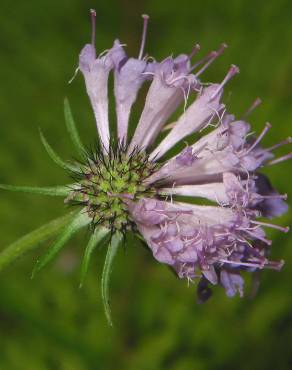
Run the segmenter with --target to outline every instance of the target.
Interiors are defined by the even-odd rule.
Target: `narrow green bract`
[[[11,263],[21,256],[27,252],[36,248],[43,242],[59,233],[71,220],[75,212],[71,212],[64,216],[58,218],[52,221],[25,235],[2,250],[0,254],[0,271],[6,267]]]
[[[83,210],[77,214],[73,219],[64,229],[55,242],[39,260],[38,260],[32,273],[32,278],[37,273],[52,260],[63,247],[66,242],[80,229],[85,226],[89,224],[90,220],[86,213],[85,214]]]
[[[72,165],[63,161],[56,153],[47,141],[41,130],[42,129],[39,129],[41,141],[45,149],[52,160],[55,163],[60,167],[68,171],[76,170],[74,169],[76,168]]]
[[[104,241],[103,240],[107,235],[110,231],[107,229],[103,227],[98,227],[100,228],[95,229],[92,235],[91,236],[89,241],[85,250],[84,257],[82,263],[81,269],[80,284],[80,288],[83,286],[88,269],[91,256],[94,250],[100,242]]]
[[[12,191],[17,192],[22,192],[34,194],[53,196],[59,196],[64,197],[68,195],[71,190],[68,186],[43,187],[18,186],[4,184],[0,184],[0,189]]]
[[[114,326],[111,318],[111,311],[109,301],[109,281],[112,269],[113,260],[116,255],[119,246],[122,240],[123,236],[120,232],[116,232],[112,237],[110,244],[109,244],[104,265],[102,276],[101,285],[101,293],[106,317],[110,326]]]
[[[68,132],[75,147],[81,157],[85,157],[84,156],[86,152],[84,147],[82,143],[78,132],[76,126],[71,110],[70,106],[69,101],[66,97],[64,103],[64,109],[65,121]]]

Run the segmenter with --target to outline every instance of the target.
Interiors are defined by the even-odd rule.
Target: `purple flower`
[[[204,84],[199,77],[212,62],[222,53],[226,46],[222,45],[217,52],[212,52],[192,66],[191,58],[199,51],[199,45],[195,46],[191,55],[182,54],[176,57],[169,57],[160,62],[149,62],[143,57],[148,17],[144,15],[144,25],[141,49],[138,59],[127,57],[119,41],[115,41],[114,47],[96,59],[94,45],[86,45],[80,55],[80,69],[84,75],[88,93],[94,110],[101,142],[107,152],[111,154],[108,120],[107,80],[110,70],[114,69],[118,140],[123,147],[119,148],[121,154],[130,161],[137,153],[145,153],[145,162],[151,170],[136,175],[142,192],[128,192],[124,188],[120,195],[120,202],[126,207],[125,230],[130,221],[145,240],[152,252],[155,259],[172,267],[180,277],[188,280],[201,279],[198,289],[199,298],[204,301],[209,294],[208,284],[222,284],[228,296],[233,297],[237,292],[242,297],[244,282],[240,271],[254,271],[264,268],[281,269],[283,262],[268,261],[267,252],[271,242],[265,234],[265,228],[273,228],[287,233],[287,228],[264,222],[258,218],[279,216],[287,210],[286,195],[281,195],[273,189],[266,177],[258,172],[265,165],[272,165],[291,156],[275,159],[273,152],[278,146],[288,143],[291,139],[267,149],[261,146],[262,140],[272,126],[268,122],[258,137],[250,136],[250,124],[243,119],[237,120],[230,114],[222,101],[223,90],[227,82],[240,70],[233,64],[221,83]],[[146,79],[151,81],[144,107],[132,138],[128,140],[128,123],[132,106],[143,83]],[[214,128],[198,140],[189,142],[187,147],[177,154],[167,157],[169,151],[192,134],[203,131],[210,127]],[[168,121],[181,104],[185,107],[180,117],[169,126]],[[196,205],[196,197],[212,201],[213,205]],[[155,145],[155,141],[165,129],[169,130],[166,136]],[[191,202],[179,202],[178,196],[188,197]],[[197,98],[189,105],[188,98],[193,93]],[[257,99],[247,114],[260,103]]]
[[[193,58],[199,51],[199,45],[195,45],[191,53],[168,57],[159,62],[144,54],[148,20],[148,16],[144,15],[142,40],[138,58],[128,57],[121,42],[115,39],[112,47],[98,55],[95,48],[95,11],[91,11],[93,27],[91,44],[85,44],[79,56],[79,69],[84,76],[87,93],[95,116],[99,142],[91,151],[85,150],[77,132],[68,103],[65,101],[65,113],[68,130],[81,159],[70,163],[62,161],[41,134],[42,143],[54,162],[70,172],[75,181],[67,186],[39,188],[0,185],[0,189],[28,192],[53,196],[65,196],[65,203],[82,206],[81,210],[57,221],[61,234],[48,252],[38,261],[34,272],[38,272],[55,256],[74,233],[90,224],[92,232],[84,257],[82,271],[82,283],[86,272],[92,251],[101,240],[110,235],[110,241],[103,272],[101,291],[107,318],[111,324],[108,297],[108,284],[112,262],[123,236],[129,231],[137,234],[144,239],[156,260],[171,267],[181,279],[198,282],[197,293],[199,302],[205,302],[211,295],[210,285],[220,285],[225,289],[227,296],[243,295],[244,289],[243,271],[252,273],[265,268],[280,270],[284,261],[270,261],[268,256],[272,242],[266,234],[267,227],[286,233],[288,228],[264,221],[264,217],[271,219],[287,212],[286,194],[280,194],[275,190],[266,176],[260,173],[261,168],[279,163],[292,157],[291,153],[278,158],[274,154],[276,149],[291,142],[291,137],[267,149],[263,144],[264,138],[272,127],[268,122],[257,138],[251,131],[251,126],[245,119],[260,102],[257,98],[241,119],[236,119],[222,101],[223,91],[229,80],[239,72],[238,66],[231,65],[221,82],[211,83],[202,82],[203,72],[225,51],[225,44],[194,63]],[[140,89],[146,80],[150,83],[144,105],[133,134],[129,135],[129,119]],[[117,138],[110,131],[109,116],[108,79],[111,72],[114,77],[114,94],[116,106]],[[21,254],[22,250],[16,242],[13,248],[7,248],[11,259]],[[45,227],[36,233],[42,241],[49,236]],[[181,114],[176,120],[173,115],[178,109]],[[201,139],[194,140],[195,133],[201,133]],[[49,225],[52,235],[56,229]],[[35,240],[35,236],[22,240]],[[4,261],[9,259],[4,252]]]

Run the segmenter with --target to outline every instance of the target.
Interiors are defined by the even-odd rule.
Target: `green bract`
[[[2,250],[0,254],[0,271],[23,254],[39,246],[43,242],[59,234],[56,240],[38,260],[33,270],[32,277],[53,260],[73,235],[81,229],[90,225],[95,227],[90,227],[92,234],[86,248],[81,268],[81,278],[80,287],[83,285],[92,253],[99,243],[107,240],[109,244],[105,264],[103,271],[101,291],[107,319],[110,325],[112,325],[109,302],[109,280],[113,259],[122,240],[122,233],[117,232],[113,235],[116,230],[126,230],[129,219],[119,197],[114,196],[114,194],[121,196],[124,190],[130,193],[136,198],[142,190],[141,181],[146,175],[151,173],[154,166],[148,163],[145,154],[136,152],[134,156],[126,159],[126,155],[118,156],[112,153],[108,155],[102,154],[98,148],[89,155],[82,144],[74,122],[68,100],[65,98],[65,118],[68,131],[77,152],[84,163],[75,162],[71,163],[63,161],[55,152],[40,130],[41,141],[52,160],[72,177],[73,176],[77,182],[65,186],[45,187],[17,186],[4,184],[0,184],[0,189],[42,195],[65,197],[65,203],[82,205],[82,209],[74,212],[71,209],[68,215],[58,218],[28,234]],[[132,176],[127,175],[127,171],[135,168]],[[143,163],[139,166],[140,161],[143,157]]]

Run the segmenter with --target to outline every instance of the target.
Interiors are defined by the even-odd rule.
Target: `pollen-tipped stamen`
[[[210,98],[210,100],[213,100],[217,95],[223,88],[234,76],[240,72],[239,67],[235,65],[231,65],[231,66],[228,71],[225,77],[214,93],[212,95]]]
[[[269,223],[257,221],[251,221],[251,223],[256,225],[263,226],[275,229],[280,231],[286,233],[289,231],[289,227],[288,226],[286,227],[282,227],[282,226]]]
[[[285,161],[289,159],[292,159],[292,153],[290,153],[288,154],[283,156],[275,159],[269,162],[268,161],[268,165],[272,165],[277,164],[281,162]]]
[[[288,138],[268,148],[265,148],[266,151],[272,151],[278,148],[288,144],[292,143],[292,138],[290,137],[288,137]]]
[[[91,21],[92,26],[91,43],[93,47],[95,47],[96,39],[96,11],[94,9],[90,9]]]
[[[270,195],[260,195],[261,198],[266,199],[280,199],[287,200],[288,195],[286,194],[274,194]]]
[[[197,53],[198,53],[200,49],[200,45],[199,44],[195,44],[195,45],[192,49],[192,50],[188,56],[190,61]]]
[[[270,246],[272,243],[272,241],[268,239],[265,238],[265,237],[258,235],[257,234],[252,232],[252,231],[245,229],[245,230],[243,229],[246,233],[250,235],[254,238],[260,240],[266,244]]]
[[[241,154],[242,156],[245,155],[249,154],[260,142],[272,126],[269,122],[267,122],[264,128],[261,133],[252,145],[245,151]]]
[[[266,260],[265,262],[261,263],[244,262],[240,261],[235,261],[223,259],[220,259],[220,262],[228,264],[231,264],[243,266],[257,268],[261,269],[266,268],[274,269],[275,270],[279,270],[283,267],[284,263],[284,261],[282,260],[278,262],[279,261],[270,261]]]
[[[138,59],[141,60],[143,57],[144,50],[146,41],[147,31],[148,26],[149,16],[145,14],[142,15],[143,21],[143,27],[141,43]]]
[[[198,76],[203,73],[204,70],[219,56],[220,56],[227,47],[227,44],[223,43],[224,44],[221,44],[218,50],[209,52],[209,53],[198,61],[193,65],[191,66],[190,71],[191,72],[195,70],[196,68],[205,63],[206,63],[196,74],[196,76]]]
[[[197,77],[198,77],[205,72],[206,69],[221,55],[227,46],[224,44],[222,44],[220,48],[216,51],[211,52],[210,57],[210,58],[207,62],[195,75]]]

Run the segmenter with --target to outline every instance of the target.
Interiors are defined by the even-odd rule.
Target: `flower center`
[[[132,200],[137,200],[146,196],[151,197],[155,196],[155,189],[144,185],[142,181],[152,174],[158,165],[148,160],[148,156],[145,152],[136,150],[130,155],[127,154],[125,148],[118,148],[115,150],[110,150],[110,153],[105,154],[98,150],[87,157],[85,163],[79,163],[79,170],[74,174],[74,178],[77,180],[72,191],[66,200],[67,203],[85,206],[89,216],[92,218],[92,226],[102,225],[113,230],[125,231],[131,228],[132,222],[127,209],[127,201]]]

